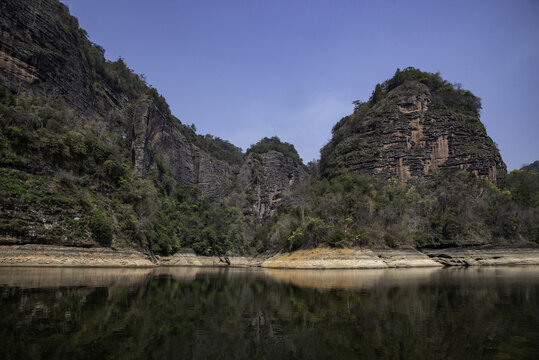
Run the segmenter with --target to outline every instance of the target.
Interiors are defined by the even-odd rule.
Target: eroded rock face
[[[31,86],[43,90],[47,95],[60,96],[66,99],[71,106],[80,111],[85,110],[95,104],[95,95],[92,90],[92,83],[88,67],[79,50],[81,46],[77,34],[72,32],[78,31],[78,23],[76,19],[70,16],[66,6],[57,1],[49,0],[38,1],[34,0],[23,1],[5,0],[0,3],[0,82],[16,92]]]
[[[275,210],[280,194],[305,177],[306,173],[302,165],[277,152],[260,155],[257,159],[249,158],[242,167],[241,150],[236,148],[239,159],[229,162],[215,156],[208,148],[207,138],[198,136],[169,113],[148,88],[127,94],[109,86],[111,80],[90,63],[92,55],[104,61],[99,48],[92,45],[79,28],[77,20],[69,14],[67,7],[56,0],[5,0],[0,3],[0,84],[10,89],[15,95],[22,91],[32,91],[45,96],[61,97],[80,116],[91,119],[104,132],[115,132],[121,135],[130,151],[132,165],[137,175],[144,178],[148,177],[158,158],[167,166],[181,184],[196,185],[204,195],[222,198],[230,195],[238,181],[243,184],[242,189],[252,188],[256,192],[257,202],[256,212],[262,218],[266,218]],[[241,180],[237,179],[241,168]],[[262,171],[255,172],[254,166]]]
[[[204,195],[221,198],[229,194],[233,180],[235,166],[214,157],[206,151],[187,139],[182,130],[181,124],[162,112],[150,98],[145,97],[138,100],[131,120],[132,128],[131,149],[133,165],[140,177],[148,177],[156,155],[168,166],[180,183],[198,186]]]
[[[305,180],[309,176],[303,164],[298,163],[294,158],[277,151],[271,150],[264,153],[249,153],[238,175],[238,185],[241,191],[246,193],[253,212],[261,222],[275,214],[284,194],[298,184]]]
[[[5,0],[0,3],[0,84],[10,89],[15,95],[26,89],[47,96],[60,97],[81,116],[91,118],[103,128],[103,132],[112,131],[120,133],[130,147],[132,164],[139,176],[148,178],[151,168],[158,157],[169,167],[180,183],[199,186],[204,195],[223,197],[229,193],[233,182],[234,166],[214,156],[185,135],[185,127],[175,118],[167,113],[157,101],[145,91],[130,96],[112,89],[98,72],[94,74],[84,49],[91,45],[79,33],[78,21],[69,14],[67,7],[56,0]],[[112,121],[110,114],[116,114]]]
[[[495,184],[506,172],[506,167],[493,141],[487,136],[486,131],[477,114],[470,112],[460,112],[453,109],[431,108],[431,94],[428,87],[418,82],[413,82],[402,85],[390,91],[383,100],[371,106],[364,106],[351,115],[345,118],[335,126],[332,141],[322,149],[321,168],[323,173],[330,177],[351,170],[381,176],[387,178],[398,177],[403,183],[414,177],[421,177],[436,169],[459,169],[469,171],[479,176],[487,177]]]
[[[539,161],[536,161],[532,163],[524,166],[520,169],[522,170],[534,173],[537,175],[539,175]]]

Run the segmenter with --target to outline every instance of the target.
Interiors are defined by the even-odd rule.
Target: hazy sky
[[[392,76],[396,69],[411,66],[430,72],[440,71],[445,80],[460,83],[483,100],[482,120],[488,133],[498,145],[505,162],[510,170],[539,159],[539,0],[457,1],[266,0],[185,0],[180,1],[146,0],[64,0],[91,40],[105,48],[107,58],[114,60],[121,56],[136,73],[145,74],[147,81],[166,97],[174,115],[187,124],[194,123],[199,133],[211,133],[245,149],[263,137],[276,135],[295,146],[305,162],[319,158],[319,150],[330,139],[332,126],[342,117],[351,113],[353,99],[367,100],[376,84]]]

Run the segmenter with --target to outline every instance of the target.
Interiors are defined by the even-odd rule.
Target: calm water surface
[[[202,268],[122,269],[86,269],[0,268],[0,359],[180,359],[259,358],[282,359],[298,358],[341,359],[539,359],[539,267],[497,267],[491,268],[401,269],[383,270],[289,270]]]

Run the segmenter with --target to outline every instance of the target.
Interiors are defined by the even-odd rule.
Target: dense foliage
[[[292,144],[286,142],[282,142],[277,136],[270,137],[272,138],[265,137],[255,144],[250,146],[247,150],[245,154],[253,153],[258,154],[267,152],[273,150],[281,153],[292,158],[299,164],[303,163],[297,152],[295,148]]]
[[[183,247],[192,247],[197,253],[207,255],[222,254],[229,250],[249,251],[250,239],[245,237],[247,225],[242,210],[215,199],[204,197],[196,187],[179,185],[165,165],[158,158],[149,179],[138,178],[134,173],[125,141],[113,132],[104,132],[100,120],[77,117],[62,101],[23,93],[16,97],[0,86],[0,168],[3,208],[41,209],[60,224],[57,230],[43,235],[43,240],[52,242],[63,237],[93,239],[105,246],[122,244],[140,246],[161,254],[171,254]],[[282,203],[277,214],[258,229],[255,238],[258,250],[281,249],[290,250],[320,246],[344,247],[355,246],[441,246],[530,241],[539,242],[539,176],[526,171],[513,171],[499,188],[488,181],[464,172],[454,173],[434,172],[429,178],[412,180],[407,186],[395,181],[387,182],[370,176],[350,173],[329,180],[316,174],[311,181],[303,183]],[[241,152],[228,142],[209,136],[202,137],[185,127],[194,137],[230,163],[240,164]],[[0,234],[18,237],[26,237],[33,226],[32,221],[5,217],[0,224]],[[293,147],[275,137],[265,139],[250,148],[248,152],[280,151],[299,158]]]
[[[431,94],[431,108],[439,110],[450,110],[463,112],[478,115],[481,108],[481,100],[468,90],[462,90],[460,84],[453,84],[442,78],[439,72],[435,73],[423,72],[412,67],[409,67],[403,70],[397,69],[393,77],[385,81],[381,84],[377,84],[369,100],[369,105],[373,105],[377,103],[386,95],[394,89],[408,82],[416,81],[427,86]]]
[[[520,169],[523,170],[534,173],[534,174],[539,175],[539,160],[527,165],[525,165]]]
[[[241,148],[235,146],[228,141],[209,134],[201,135],[196,134],[196,129],[193,124],[192,126],[181,125],[181,130],[183,134],[191,143],[196,145],[200,148],[206,150],[211,155],[217,159],[222,160],[233,166],[240,166],[243,161],[243,156]]]
[[[102,131],[106,127],[99,118],[89,120],[75,116],[63,102],[26,93],[20,94],[16,99],[6,88],[0,87],[0,154],[2,205],[6,208],[23,208],[29,211],[44,211],[50,221],[59,224],[56,232],[43,230],[46,234],[36,234],[51,242],[62,242],[62,238],[94,240],[106,246],[128,244],[149,248],[158,253],[170,254],[184,247],[192,247],[198,253],[207,255],[222,254],[231,249],[243,252],[243,219],[238,208],[225,206],[221,201],[203,197],[197,188],[179,185],[165,165],[157,159],[149,179],[138,178],[133,170],[127,143],[115,133]],[[34,225],[31,219],[4,219],[0,224],[0,234],[26,238]]]
[[[31,87],[19,89],[14,93],[0,85],[0,218],[0,235],[7,241],[114,246],[136,246],[162,254],[171,254],[183,247],[192,247],[198,254],[217,255],[232,251],[251,251],[247,244],[257,243],[259,250],[328,246],[440,246],[521,241],[525,238],[539,243],[538,186],[537,175],[524,171],[512,172],[499,188],[468,173],[434,173],[428,178],[413,180],[407,185],[357,174],[348,168],[351,159],[373,159],[380,155],[380,149],[361,138],[356,145],[349,136],[367,132],[382,117],[397,111],[393,101],[401,101],[411,94],[429,94],[429,112],[446,112],[472,132],[484,130],[478,118],[482,102],[471,93],[442,79],[439,73],[434,74],[411,68],[396,71],[393,77],[376,86],[368,102],[355,101],[354,113],[338,122],[333,129],[333,140],[323,148],[320,166],[311,163],[312,181],[301,184],[292,194],[278,194],[283,200],[277,214],[257,230],[254,243],[251,236],[258,223],[253,220],[254,196],[250,186],[245,194],[233,193],[229,199],[219,200],[202,196],[198,187],[181,185],[156,155],[149,175],[144,177],[133,169],[131,138],[137,130],[133,120],[137,105],[146,101],[186,138],[188,143],[231,165],[232,172],[238,172],[245,158],[240,149],[218,137],[197,135],[195,127],[183,124],[172,115],[164,98],[121,60],[105,60],[103,48],[91,42],[64,5],[57,4],[61,10],[53,12],[53,21],[66,36],[61,41],[69,41],[80,53],[81,71],[89,80],[91,111],[76,111],[61,99],[32,92]],[[277,151],[295,160],[298,166],[304,166],[294,146],[275,137],[263,139],[248,149],[246,155]]]
[[[351,173],[329,180],[322,178],[316,179],[300,188],[289,200],[281,205],[278,212],[257,234],[258,246],[262,249],[281,248],[289,250],[322,246],[340,247],[361,246],[385,246],[394,247],[404,245],[420,247],[440,247],[462,245],[505,244],[528,240],[539,243],[539,176],[523,171],[515,171],[508,175],[505,186],[498,188],[486,179],[477,177],[467,172],[448,172],[436,171],[426,178],[415,179],[406,186],[397,181],[386,182],[371,176]]]
[[[59,3],[58,8],[51,12],[54,22],[66,36],[62,41],[69,41],[68,47],[76,45],[81,55],[83,75],[89,75],[91,82],[91,100],[95,114],[83,116],[74,112],[71,105],[58,98],[44,96],[27,88],[14,94],[0,85],[0,170],[3,217],[0,223],[0,234],[20,242],[30,242],[89,245],[96,242],[105,246],[136,246],[169,255],[183,247],[192,247],[198,253],[207,255],[222,254],[229,250],[244,251],[243,232],[244,226],[240,210],[217,200],[204,197],[196,187],[180,186],[165,165],[156,157],[149,178],[141,178],[134,170],[130,151],[131,129],[135,129],[133,113],[139,101],[150,100],[155,110],[166,116],[190,143],[206,151],[216,158],[237,166],[242,162],[241,149],[218,137],[196,135],[194,126],[188,127],[171,115],[169,106],[157,90],[146,83],[144,75],[137,75],[121,58],[115,61],[105,60],[103,48],[91,42],[64,5]]]

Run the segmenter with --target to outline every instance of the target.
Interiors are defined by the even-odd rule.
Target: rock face
[[[309,176],[302,163],[298,162],[297,158],[275,150],[270,150],[260,153],[251,152],[246,157],[246,159],[240,170],[238,177],[238,184],[241,191],[247,194],[247,200],[258,220],[263,221],[275,214],[279,204],[283,198],[283,194],[290,190],[296,185],[305,180]]]
[[[539,160],[527,165],[524,166],[520,169],[522,170],[534,173],[534,174],[539,175]]]
[[[454,88],[436,74],[420,73],[435,77],[444,86],[436,87],[411,78],[392,88],[385,82],[386,91],[374,94],[370,101],[357,106],[355,112],[335,125],[331,141],[322,149],[321,166],[322,173],[329,177],[338,175],[349,170],[390,178],[397,177],[403,182],[426,175],[434,169],[461,169],[489,179],[495,183],[506,173],[506,167],[493,141],[487,136],[485,128],[479,119],[479,99],[474,97],[470,92]]]
[[[204,195],[220,198],[230,195],[235,185],[240,181],[242,189],[253,188],[257,197],[257,212],[261,218],[265,218],[273,212],[279,199],[279,194],[307,176],[301,163],[276,152],[261,155],[257,158],[249,157],[244,164],[242,150],[227,142],[211,136],[200,136],[169,113],[168,106],[155,90],[148,87],[120,60],[114,63],[106,61],[103,56],[104,50],[88,40],[84,31],[78,27],[78,20],[71,16],[66,6],[56,0],[5,0],[0,3],[0,85],[8,88],[14,95],[26,90],[42,95],[62,98],[77,115],[91,120],[103,133],[114,132],[121,135],[131,153],[132,165],[139,177],[148,177],[153,166],[160,160],[166,165],[181,184],[196,185]],[[118,74],[123,71],[128,73],[120,83]]]
[[[181,184],[198,185],[204,195],[221,198],[229,194],[235,173],[239,165],[218,159],[204,149],[205,144],[193,131],[162,111],[151,99],[144,97],[137,100],[132,121],[132,130],[130,139],[133,165],[141,177],[147,177],[157,157],[167,165]],[[240,149],[228,144],[232,151],[241,153]]]
[[[165,163],[181,183],[199,186],[203,194],[218,197],[226,196],[230,191],[234,173],[238,171],[240,164],[233,164],[215,157],[207,148],[208,143],[170,114],[166,105],[159,101],[159,96],[144,85],[127,92],[122,90],[98,63],[104,63],[104,50],[87,40],[84,30],[79,29],[77,20],[69,14],[67,7],[56,0],[27,1],[7,0],[0,3],[0,84],[10,89],[12,93],[18,94],[22,91],[31,91],[48,96],[63,98],[78,115],[90,118],[105,132],[112,131],[122,134],[132,154],[132,164],[141,177],[147,177],[157,158]],[[241,150],[228,143],[229,151],[241,154]]]
[[[154,267],[155,265],[149,258],[139,251],[126,249],[117,250],[98,248],[90,248],[84,249],[72,247],[41,245],[18,245],[14,246],[0,246],[0,265],[6,266],[72,267]]]
[[[81,55],[79,50],[82,46],[78,34],[78,21],[70,16],[66,6],[56,1],[49,0],[39,1],[27,1],[5,0],[0,5],[0,79],[1,83],[17,92],[31,85],[35,88],[39,89],[52,96],[62,96],[75,108],[82,112],[92,106],[95,100],[95,95],[92,90],[92,83],[88,65]]]

